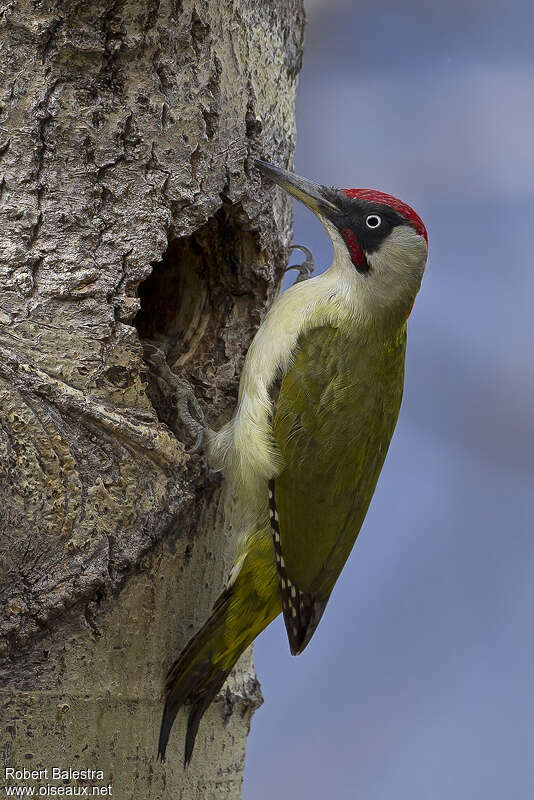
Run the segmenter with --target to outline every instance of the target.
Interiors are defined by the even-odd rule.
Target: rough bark
[[[189,772],[182,771],[183,719],[179,717],[163,767],[154,760],[165,670],[203,618],[222,585],[232,548],[232,534],[222,528],[219,484],[198,455],[188,456],[171,397],[152,379],[139,339],[159,340],[171,368],[194,386],[212,428],[230,416],[245,350],[275,290],[289,245],[290,219],[287,201],[264,191],[247,158],[257,154],[287,165],[294,143],[293,104],[303,38],[302,0],[0,0],[0,222],[0,743],[4,766],[49,770],[53,767],[103,769],[104,779],[84,783],[113,786],[113,797],[124,798],[239,797],[246,734],[259,694],[248,654],[205,719]]]

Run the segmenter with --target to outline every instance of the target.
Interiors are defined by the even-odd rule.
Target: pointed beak
[[[329,215],[333,212],[339,213],[339,207],[332,203],[326,195],[325,187],[313,183],[284,169],[255,158],[255,165],[261,172],[281,187],[316,213]]]

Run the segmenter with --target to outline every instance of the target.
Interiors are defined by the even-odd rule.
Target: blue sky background
[[[534,798],[534,412],[533,319],[534,269],[532,246],[534,223],[534,7],[528,2],[429,2],[376,0],[372,2],[309,1],[306,50],[298,97],[296,171],[316,181],[342,187],[365,186],[391,192],[417,208],[429,230],[431,260],[410,322],[405,397],[397,430],[368,517],[318,630],[303,656],[290,657],[283,622],[277,621],[256,641],[256,664],[266,702],[252,722],[243,795],[246,800],[305,798],[309,800],[450,800]],[[312,246],[318,267],[328,266],[331,252],[328,238],[311,213],[295,205],[295,241]]]

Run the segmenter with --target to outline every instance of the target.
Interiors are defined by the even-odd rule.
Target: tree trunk
[[[275,292],[290,242],[290,208],[280,194],[265,193],[248,159],[256,154],[287,165],[294,143],[293,103],[302,50],[303,10],[299,0],[0,0],[1,45],[0,118],[0,421],[0,744],[5,768],[49,771],[36,778],[0,780],[0,785],[89,786],[88,796],[112,795],[121,799],[239,797],[247,730],[260,696],[248,653],[202,722],[192,764],[183,772],[184,717],[179,714],[164,765],[155,761],[164,673],[204,619],[227,574],[234,544],[220,517],[220,480],[209,472],[202,457],[185,453],[191,441],[180,427],[173,394],[152,377],[140,339],[158,342],[171,369],[192,385],[212,427],[218,427],[232,412],[245,350]],[[104,774],[57,782],[52,768],[101,770]]]

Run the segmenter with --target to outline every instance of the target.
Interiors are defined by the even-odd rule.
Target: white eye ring
[[[371,214],[366,217],[365,222],[366,226],[371,229],[377,229],[381,224],[382,220],[380,216],[376,214]]]

